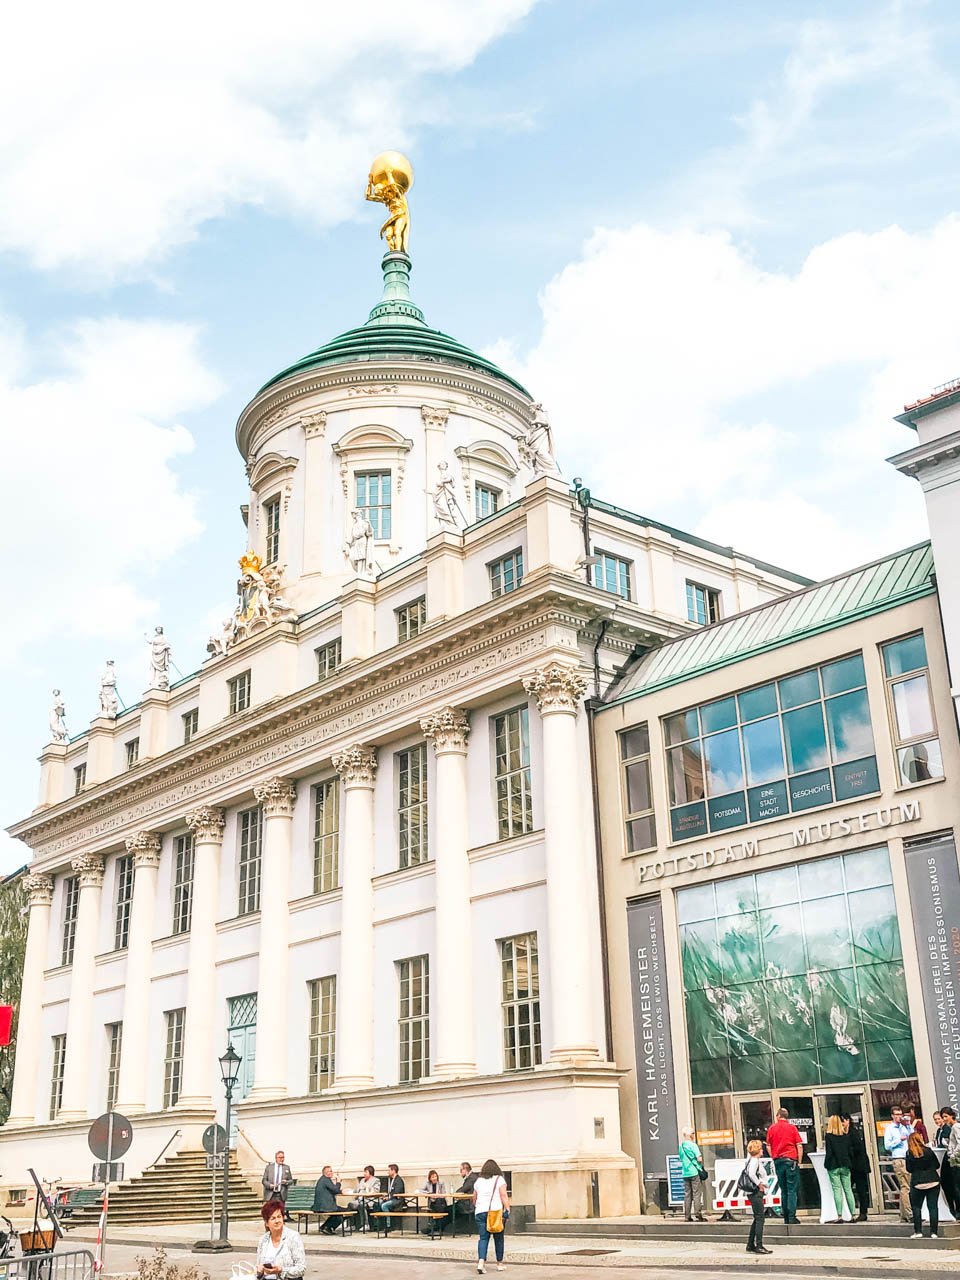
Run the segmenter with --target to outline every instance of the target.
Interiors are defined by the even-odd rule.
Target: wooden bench
[[[288,1190],[286,1204],[287,1213],[291,1216],[296,1216],[298,1233],[308,1234],[310,1219],[315,1218],[319,1224],[330,1217],[339,1214],[341,1234],[345,1234],[344,1229],[345,1215],[353,1212],[348,1210],[328,1210],[317,1212],[313,1208],[315,1185],[291,1186]]]
[[[378,1239],[386,1225],[379,1220],[386,1219],[421,1219],[432,1220],[436,1223],[449,1220],[449,1211],[440,1212],[424,1210],[418,1211],[408,1209],[391,1212],[385,1211],[370,1211],[369,1217],[376,1220],[375,1225]],[[443,1231],[431,1233],[431,1235],[440,1235]]]

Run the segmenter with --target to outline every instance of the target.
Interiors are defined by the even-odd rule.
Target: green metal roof
[[[640,657],[609,692],[605,700],[611,705],[680,683],[713,670],[907,603],[935,592],[933,557],[930,542],[924,542],[862,567],[729,618],[665,644]]]
[[[384,278],[383,296],[364,325],[348,330],[310,353],[272,378],[261,388],[261,392],[290,376],[310,369],[348,363],[377,362],[392,358],[447,363],[483,373],[506,383],[526,397],[530,395],[521,384],[498,368],[495,364],[446,334],[427,325],[423,313],[411,300],[409,289],[410,258],[404,253],[388,252],[382,262]]]

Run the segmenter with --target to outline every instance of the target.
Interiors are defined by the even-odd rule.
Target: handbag
[[[488,1209],[486,1220],[486,1228],[488,1233],[493,1234],[497,1234],[503,1232],[504,1228],[502,1207],[492,1208],[493,1203],[493,1199],[498,1187],[499,1179],[495,1179],[494,1186],[491,1192],[490,1205]]]
[[[700,1181],[704,1182],[708,1180],[708,1174],[705,1168],[701,1164],[697,1171],[697,1175]]]
[[[749,1162],[748,1160],[740,1174],[737,1183],[737,1188],[745,1192],[748,1196],[756,1194],[760,1189],[759,1185],[747,1171]]]

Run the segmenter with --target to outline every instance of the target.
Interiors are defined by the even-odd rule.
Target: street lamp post
[[[227,1137],[224,1161],[220,1226],[220,1247],[225,1250],[230,1248],[228,1237],[229,1207],[228,1203],[229,1191],[230,1159],[231,1111],[232,1093],[238,1077],[241,1058],[233,1048],[232,1044],[228,1043],[226,1052],[218,1059],[226,1094],[226,1108],[225,1125]]]

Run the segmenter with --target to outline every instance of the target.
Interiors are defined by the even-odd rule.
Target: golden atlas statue
[[[378,155],[371,166],[365,199],[386,205],[389,215],[381,228],[380,235],[385,240],[391,252],[407,253],[410,223],[406,194],[413,185],[413,170],[409,160],[399,152],[387,151]]]

